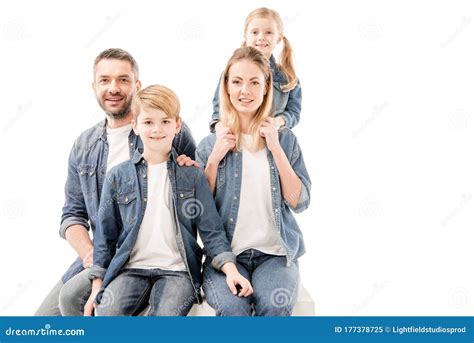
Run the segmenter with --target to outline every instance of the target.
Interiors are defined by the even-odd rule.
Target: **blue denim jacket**
[[[296,207],[292,209],[288,202],[283,198],[280,185],[279,174],[272,154],[267,148],[267,155],[270,168],[272,197],[272,204],[276,225],[285,248],[288,265],[302,255],[305,251],[302,234],[292,212],[298,213],[303,211],[309,206],[311,182],[304,163],[303,156],[295,135],[287,127],[279,131],[279,141],[293,169],[302,182],[301,194]],[[223,220],[229,242],[232,242],[239,209],[242,175],[242,152],[228,152],[219,164],[217,173],[215,202],[220,215]],[[196,151],[196,160],[204,169],[216,141],[216,134],[211,134],[200,142]]]
[[[102,193],[99,211],[99,220],[94,241],[94,264],[90,271],[90,277],[103,279],[102,287],[95,301],[100,304],[101,295],[103,291],[112,280],[116,277],[127,262],[135,244],[144,215],[147,203],[147,174],[148,164],[139,151],[135,151],[133,159],[122,163],[111,169],[106,178]],[[177,245],[193,284],[197,299],[199,299],[202,280],[201,273],[202,251],[197,242],[197,229],[204,244],[205,254],[211,257],[213,266],[218,269],[225,263],[231,261],[236,262],[225,234],[222,221],[216,209],[213,197],[209,189],[207,179],[203,171],[195,167],[179,167],[176,161],[177,155],[173,150],[167,163],[171,187],[169,197],[176,233]]]
[[[65,203],[63,208],[59,234],[63,238],[68,227],[78,224],[90,229],[94,232],[96,227],[100,197],[107,168],[108,145],[106,135],[106,119],[85,131],[76,139],[69,156],[67,181],[65,187]],[[180,134],[173,140],[173,145],[179,153],[185,154],[193,159],[196,145],[189,128],[184,122]],[[64,283],[83,270],[82,260],[78,257],[61,278]],[[129,153],[131,158],[136,149],[143,146],[139,137],[131,130],[128,138],[129,142]]]
[[[273,87],[273,105],[272,114],[274,117],[282,115],[284,117],[286,125],[285,126],[291,129],[298,124],[300,120],[301,104],[302,100],[301,87],[299,81],[294,89],[288,92],[283,92],[281,87],[287,84],[287,79],[277,65],[273,54],[270,58],[270,66],[272,71]],[[219,120],[220,115],[219,112],[219,95],[220,81],[219,81],[213,100],[213,112],[210,124],[211,132],[214,132],[215,125]]]

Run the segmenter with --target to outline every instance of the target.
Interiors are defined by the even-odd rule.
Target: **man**
[[[107,49],[98,55],[94,64],[94,79],[92,85],[98,103],[106,115],[106,119],[82,133],[75,142],[69,157],[68,175],[65,187],[65,198],[60,228],[60,236],[68,241],[78,255],[77,259],[45,298],[35,314],[46,316],[69,315],[82,315],[84,306],[91,291],[91,282],[88,277],[89,272],[88,268],[92,266],[93,244],[89,232],[89,228],[94,233],[98,215],[100,196],[106,173],[114,166],[131,158],[135,150],[143,147],[142,143],[131,127],[132,114],[130,110],[132,98],[141,87],[138,66],[134,58],[127,52],[121,49]],[[182,131],[174,138],[173,146],[180,155],[179,164],[193,165],[195,143],[188,127],[183,123]]]

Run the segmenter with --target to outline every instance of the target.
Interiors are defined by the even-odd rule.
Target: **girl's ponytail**
[[[283,45],[284,43],[283,49],[280,55],[279,62],[279,66],[281,70],[287,79],[288,83],[280,88],[284,92],[288,92],[292,90],[296,87],[298,80],[296,76],[293,59],[293,52],[290,44],[287,38],[283,36]]]

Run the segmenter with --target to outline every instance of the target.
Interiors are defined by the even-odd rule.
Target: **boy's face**
[[[93,87],[97,100],[100,106],[105,112],[109,116],[115,119],[121,119],[129,116],[132,98],[140,87],[140,81],[136,80],[130,62],[116,59],[103,59],[96,65],[94,78]]]
[[[156,153],[165,154],[169,153],[171,150],[173,140],[175,136],[181,130],[181,123],[180,119],[170,118],[164,112],[160,110],[142,107],[136,119],[137,120],[132,120],[132,126],[136,134],[139,135],[144,145],[145,151]]]

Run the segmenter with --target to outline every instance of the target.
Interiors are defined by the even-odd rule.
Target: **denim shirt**
[[[69,155],[67,180],[65,187],[65,203],[62,210],[62,215],[59,233],[61,237],[65,239],[65,232],[71,225],[81,225],[94,233],[98,217],[99,202],[107,168],[108,146],[106,132],[106,119],[82,133],[76,140]],[[195,143],[188,126],[184,122],[180,134],[173,140],[173,146],[180,152],[194,159]],[[78,257],[61,278],[64,283],[83,270],[82,260]],[[143,146],[139,137],[131,130],[128,137],[129,155],[131,158],[135,150]]]
[[[272,202],[272,206],[277,229],[280,235],[286,254],[288,265],[302,255],[305,251],[302,234],[292,212],[298,213],[303,211],[309,206],[311,182],[304,163],[303,156],[295,135],[287,127],[279,131],[279,142],[293,169],[302,182],[300,197],[295,208],[291,208],[289,204],[283,197],[280,185],[279,173],[271,152],[267,148],[267,157],[269,162],[271,183]],[[220,215],[223,220],[228,240],[232,242],[239,210],[242,175],[242,151],[229,152],[220,162],[217,173],[215,201]],[[216,134],[211,134],[200,142],[196,151],[196,160],[204,169],[216,141]]]
[[[106,178],[101,199],[99,213],[99,220],[94,241],[94,264],[90,271],[90,277],[103,279],[102,287],[96,300],[99,304],[104,289],[116,277],[127,262],[135,244],[145,212],[147,203],[147,176],[148,164],[139,151],[135,151],[133,159],[122,163],[111,169]],[[167,166],[170,182],[169,202],[173,220],[177,246],[193,284],[197,299],[199,299],[202,280],[201,273],[202,251],[197,242],[197,234],[198,230],[204,244],[206,255],[211,256],[213,265],[218,269],[226,262],[235,261],[235,257],[232,253],[230,245],[225,235],[222,221],[216,209],[214,201],[208,185],[207,179],[203,171],[195,167],[179,167],[176,162],[177,155],[173,150],[167,162]]]
[[[273,55],[272,55],[269,60],[272,73],[273,85],[273,103],[272,114],[274,117],[282,115],[285,121],[285,126],[291,129],[298,124],[300,120],[301,104],[302,100],[301,87],[299,80],[294,89],[288,92],[283,92],[282,87],[286,85],[288,81],[283,72],[279,69],[277,64]],[[210,127],[211,132],[214,132],[215,125],[219,120],[220,115],[219,110],[219,95],[220,81],[219,81],[213,100],[213,112]]]

